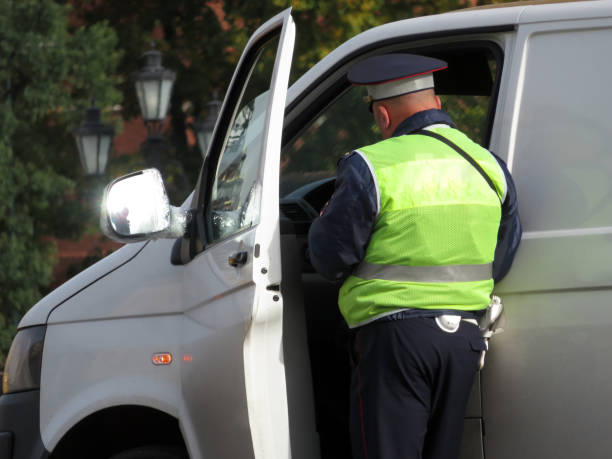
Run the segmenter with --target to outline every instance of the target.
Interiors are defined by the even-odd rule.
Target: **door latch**
[[[243,251],[235,253],[228,258],[228,262],[231,266],[236,267],[242,266],[242,265],[246,264],[248,257],[248,255],[246,251]]]

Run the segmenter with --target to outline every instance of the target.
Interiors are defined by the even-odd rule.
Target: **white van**
[[[308,225],[332,193],[336,159],[347,151],[378,139],[360,91],[347,83],[347,67],[369,55],[406,51],[445,59],[450,66],[436,81],[446,109],[471,136],[506,160],[517,184],[524,235],[511,272],[496,288],[506,306],[506,332],[494,338],[486,366],[477,379],[466,415],[462,459],[609,457],[612,446],[612,291],[612,162],[610,118],[612,103],[612,1],[591,1],[468,10],[395,22],[366,31],[338,47],[286,90],[296,29],[288,10],[267,21],[250,39],[232,80],[196,188],[180,209],[169,212],[154,172],[140,173],[115,182],[107,199],[131,186],[130,197],[149,189],[148,201],[129,201],[129,228],[107,220],[118,236],[137,242],[127,245],[55,290],[31,309],[22,320],[7,361],[0,404],[0,459],[137,458],[348,458],[347,395],[348,362],[343,348],[346,332],[336,308],[337,286],[315,275],[304,256]],[[176,239],[177,227],[186,233]]]

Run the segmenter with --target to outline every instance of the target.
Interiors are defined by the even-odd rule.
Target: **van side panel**
[[[50,452],[68,431],[83,418],[104,408],[120,405],[140,405],[157,409],[177,418],[189,451],[193,457],[220,456],[248,458],[253,456],[245,386],[243,347],[253,307],[254,286],[250,278],[227,264],[227,254],[236,252],[246,245],[252,248],[253,230],[232,237],[201,254],[188,265],[170,266],[170,253],[173,240],[153,240],[128,264],[112,272],[70,299],[52,313],[49,319],[43,359],[41,401],[41,428],[44,444]],[[172,353],[173,359],[171,365],[155,366],[151,359],[155,353]],[[252,269],[250,259],[242,269]],[[230,420],[228,413],[235,413]]]
[[[104,320],[63,324],[49,324],[47,331],[42,371],[41,398],[41,435],[47,450],[52,451],[66,432],[85,417],[104,408],[123,405],[141,405],[157,409],[178,418],[181,395],[178,385],[180,366],[179,356],[181,315],[152,317],[126,318],[119,320]],[[171,353],[175,360],[172,364],[155,366],[151,361],[155,352]]]
[[[608,427],[612,422],[612,367],[609,362],[612,351],[612,262],[612,154],[610,148],[610,122],[612,61],[607,57],[612,39],[612,19],[577,20],[534,22],[525,12],[525,20],[532,22],[518,29],[511,81],[506,88],[503,123],[495,128],[506,131],[508,158],[518,190],[520,214],[525,232],[513,268],[497,289],[506,307],[505,332],[493,338],[490,355],[482,375],[486,456],[497,458],[542,458],[608,457],[612,445]]]

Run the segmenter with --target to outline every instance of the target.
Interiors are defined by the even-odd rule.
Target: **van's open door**
[[[290,453],[287,402],[282,347],[282,311],[279,215],[279,166],[284,110],[295,32],[289,9],[263,24],[249,40],[230,84],[210,146],[194,199],[203,247],[184,267],[183,293],[185,317],[181,332],[183,355],[182,367],[183,409],[193,424],[180,426],[188,440],[191,457],[288,458]]]

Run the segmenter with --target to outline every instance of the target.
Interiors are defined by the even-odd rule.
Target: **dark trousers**
[[[477,326],[462,321],[459,331],[452,334],[442,331],[432,318],[410,318],[410,319],[375,322],[357,329],[354,341],[354,365],[352,370],[350,420],[351,439],[354,459],[456,459],[459,453],[466,407],[484,342]]]

